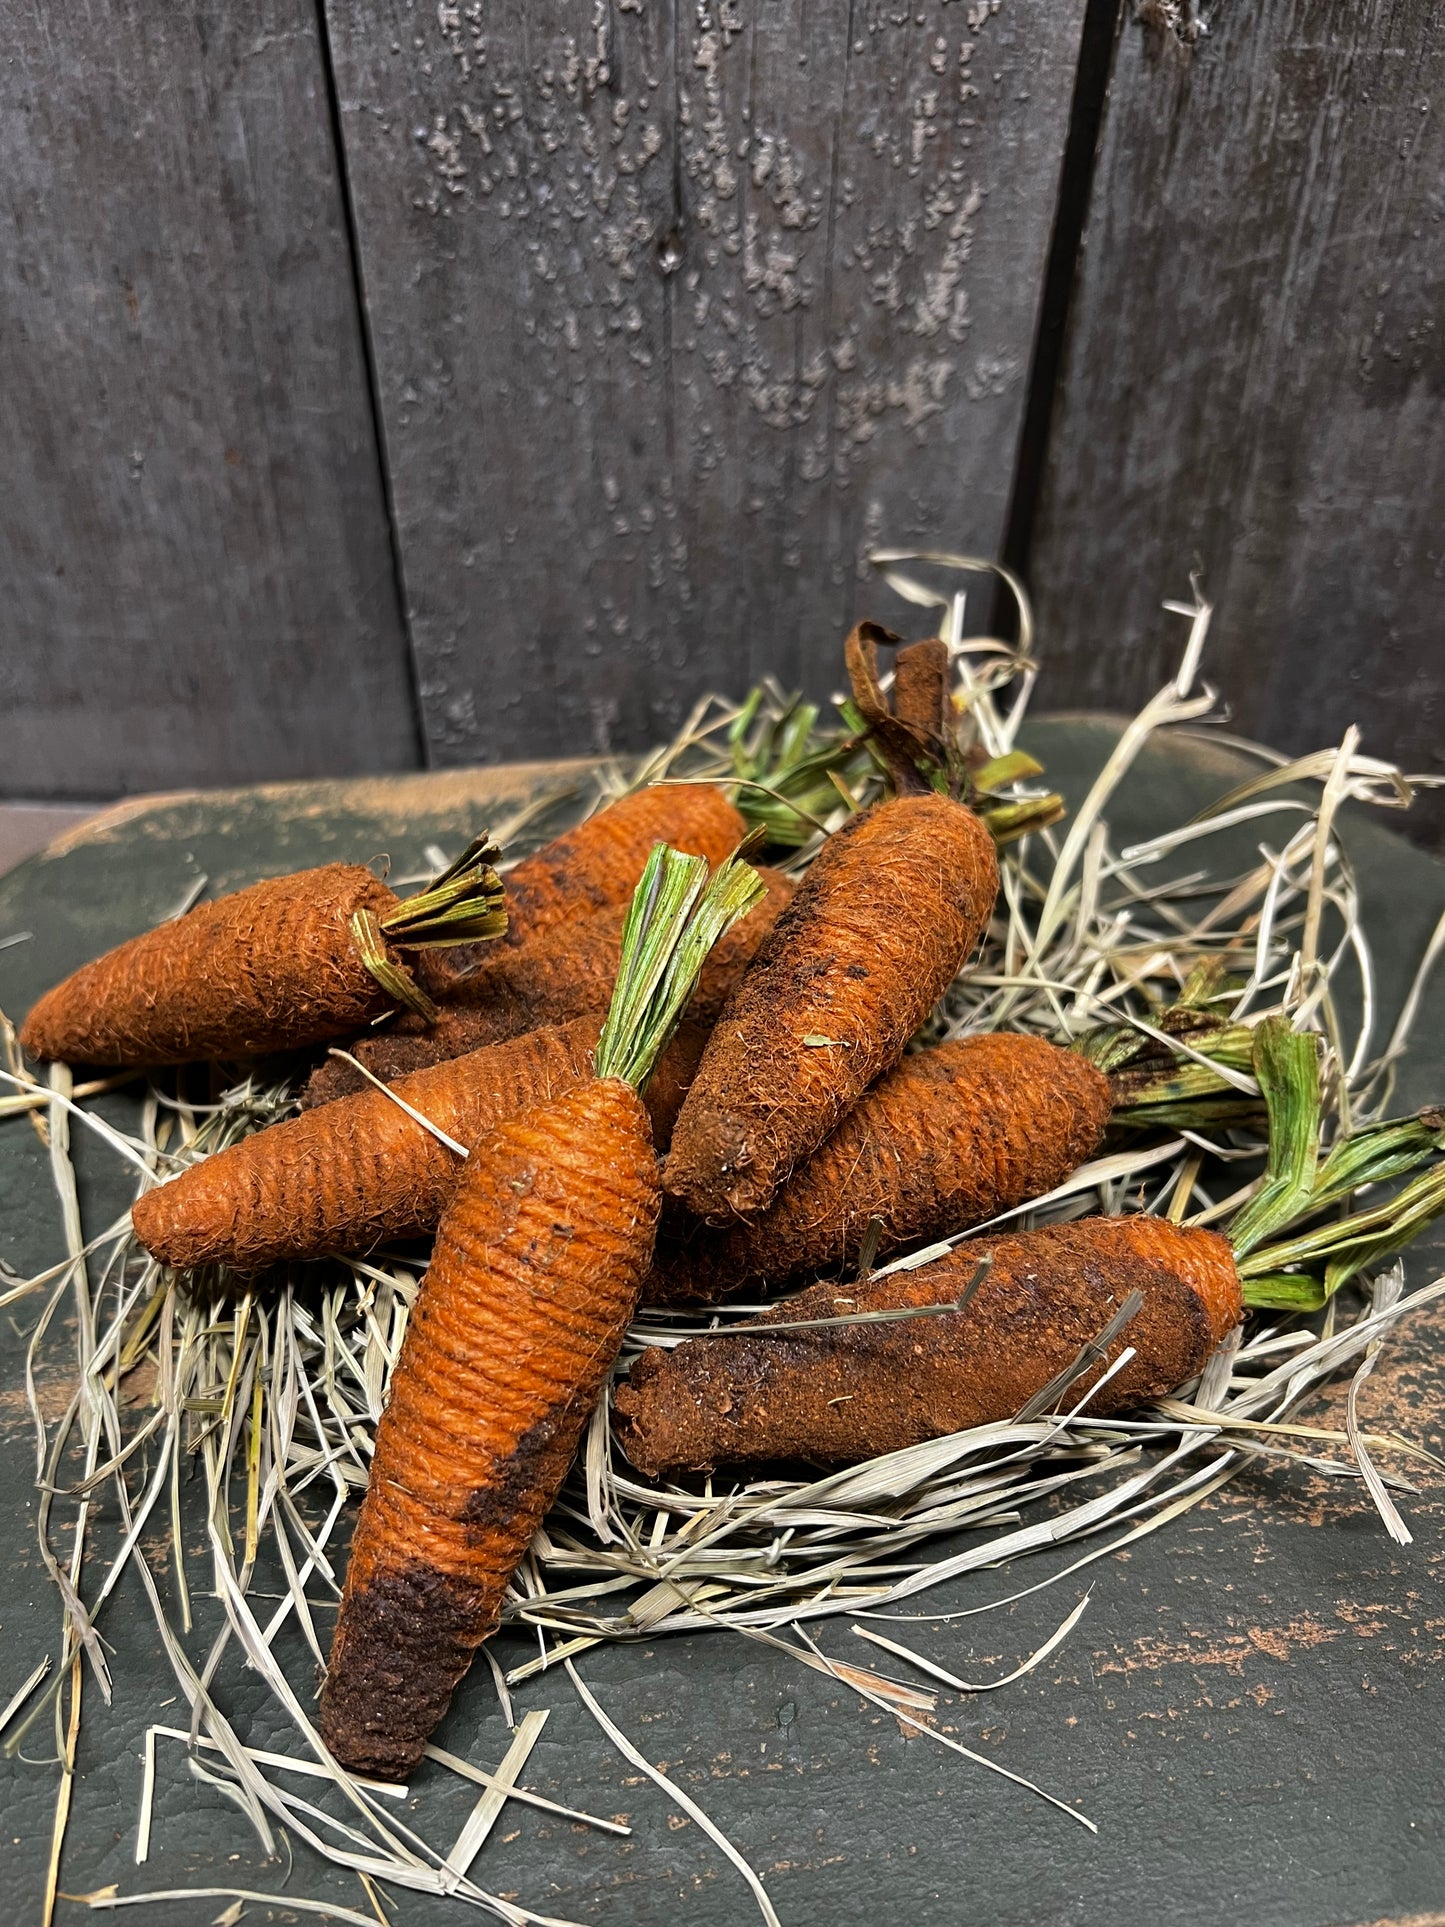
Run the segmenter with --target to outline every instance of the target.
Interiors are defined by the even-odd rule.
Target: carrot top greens
[[[652,851],[632,899],[623,932],[621,960],[614,994],[595,1054],[597,1077],[615,1077],[641,1090],[679,1022],[710,950],[721,936],[761,901],[765,888],[753,869],[736,854],[720,865],[709,881],[707,861],[659,843]]]
[[[1382,1120],[1338,1138],[1326,1156],[1321,1156],[1322,1099],[1317,1037],[1293,1030],[1285,1017],[1268,1016],[1255,1029],[1254,1069],[1269,1113],[1269,1149],[1263,1184],[1229,1227],[1247,1307],[1303,1311],[1320,1309],[1350,1278],[1407,1245],[1445,1210],[1445,1112],[1432,1109],[1399,1119]],[[1310,1228],[1311,1222],[1359,1189],[1403,1176],[1411,1180],[1387,1200]]]
[[[434,948],[497,938],[505,933],[508,923],[503,886],[493,866],[500,853],[486,831],[471,840],[461,854],[420,893],[401,902],[396,909],[379,919],[380,928],[395,946],[411,949]]]
[[[411,976],[388,952],[388,944],[405,949],[430,949],[493,940],[505,935],[508,925],[503,884],[492,866],[500,853],[485,831],[471,840],[461,854],[423,890],[381,917],[368,908],[357,909],[349,921],[351,935],[364,966],[383,989],[430,1024],[437,1018],[437,1007]]]

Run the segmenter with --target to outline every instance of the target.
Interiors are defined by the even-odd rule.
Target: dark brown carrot
[[[320,1732],[337,1759],[352,1769],[396,1779],[415,1767],[477,1645],[494,1629],[512,1573],[563,1479],[630,1320],[650,1257],[661,1186],[647,1118],[636,1091],[694,982],[708,936],[746,905],[752,880],[744,865],[724,865],[685,930],[676,925],[696,901],[696,861],[670,853],[647,866],[592,1080],[505,1123],[476,1150],[439,1229],[435,1253],[415,1305],[376,1440],[369,1487],[354,1538],[319,1718]],[[673,876],[687,882],[687,896],[670,895]]]
[[[876,806],[831,836],[723,1011],[680,1115],[665,1173],[665,1189],[698,1216],[718,1225],[765,1211],[792,1170],[822,1143],[874,1079],[893,1064],[982,935],[997,894],[998,868],[990,835],[976,816],[954,797],[926,789]],[[943,717],[930,737],[915,722],[883,713],[877,695],[876,644],[887,632],[863,624],[848,641],[855,688],[877,717],[875,728],[901,788],[922,783],[919,766],[941,781],[953,780]],[[946,688],[940,675],[908,679],[909,701]]]
[[[795,1166],[819,1146],[875,1078],[895,1062],[982,934],[996,894],[998,875],[992,843],[976,817],[951,799],[927,794],[879,804],[830,838],[721,1014],[677,1125],[665,1175],[666,1189],[699,1216],[720,1224],[765,1210]]]
[[[160,925],[81,968],[39,1000],[20,1033],[24,1047],[38,1057],[107,1065],[146,1066],[296,1049],[352,1033],[406,1000],[424,1012],[433,1008],[406,967],[402,953],[499,936],[505,925],[500,883],[487,861],[497,853],[479,840],[422,895],[403,902],[365,867],[337,864],[266,880]]]
[[[666,1213],[645,1301],[660,1304],[712,1301],[757,1283],[844,1264],[856,1258],[872,1223],[878,1224],[877,1257],[884,1257],[908,1244],[965,1229],[1052,1189],[1095,1149],[1109,1120],[1111,1095],[1107,1078],[1077,1054],[1031,1036],[987,1033],[908,1056],[871,1086],[824,1144],[796,1170],[768,1209],[755,1219],[715,1231],[678,1212]]]
[[[412,1013],[354,1046],[354,1056],[374,1075],[387,1082],[432,1064],[517,1037],[542,1026],[564,1024],[578,1017],[605,1012],[618,968],[626,910],[610,907],[556,926],[534,941],[494,957],[452,987],[430,1025]],[[757,869],[767,891],[765,899],[720,940],[704,969],[688,1013],[689,1025],[710,1026],[794,891],[790,880],[777,871]],[[309,1079],[304,1101],[308,1109],[364,1087],[364,1075],[344,1059],[331,1057]]]
[[[1128,1345],[1136,1356],[1103,1385],[1089,1409],[1102,1415],[1171,1391],[1200,1370],[1214,1345],[1241,1316],[1240,1285],[1227,1239],[1149,1216],[1085,1220],[1011,1236],[966,1241],[943,1259],[848,1287],[819,1283],[730,1335],[645,1353],[614,1398],[619,1437],[632,1463],[650,1476],[777,1460],[849,1464],[969,1427],[1008,1420],[1064,1371],[1137,1288],[1144,1304],[1106,1354],[1110,1363]],[[986,1254],[992,1265],[961,1311],[767,1336],[757,1330],[766,1324],[958,1303]],[[1069,1401],[1078,1402],[1103,1373],[1100,1364],[1070,1386]]]
[[[549,931],[600,910],[624,911],[652,847],[659,841],[717,864],[739,845],[748,831],[744,819],[719,788],[709,784],[663,783],[637,790],[600,810],[513,867],[505,876],[509,922],[501,946],[511,951],[530,944]],[[440,996],[462,976],[495,954],[491,949],[459,947],[430,959],[429,986]]]
[[[156,1258],[177,1270],[217,1264],[244,1272],[339,1253],[364,1254],[382,1243],[432,1234],[463,1176],[465,1159],[383,1092],[367,1084],[333,1105],[272,1126],[200,1162],[138,1200],[131,1211],[136,1236]],[[423,1070],[396,1082],[395,1095],[451,1139],[469,1150],[510,1117],[588,1082],[602,1018],[595,1016],[552,1027]],[[663,1150],[708,1033],[685,1022],[661,1056],[643,1095],[656,1147]]]

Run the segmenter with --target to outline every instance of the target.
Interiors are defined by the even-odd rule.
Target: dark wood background
[[[1188,0],[484,0],[176,0],[88,0],[63,14],[19,0],[0,71],[0,204],[7,213],[0,396],[0,794],[55,797],[637,747],[668,733],[704,687],[739,693],[763,669],[822,694],[837,680],[839,632],[860,607],[899,615],[865,580],[870,545],[931,543],[1010,557],[1037,590],[1050,706],[1136,704],[1163,676],[1179,636],[1158,607],[1198,570],[1220,613],[1208,669],[1239,728],[1295,750],[1333,740],[1356,719],[1372,751],[1443,776],[1445,461],[1442,451],[1445,53],[1427,0],[1192,6]],[[1445,841],[1439,800],[1421,808],[1416,834]]]

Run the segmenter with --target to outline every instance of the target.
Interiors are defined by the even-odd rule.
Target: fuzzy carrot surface
[[[1445,1128],[1438,1110],[1377,1122],[1322,1149],[1318,1040],[1269,1015],[1254,1028],[1251,1062],[1270,1117],[1266,1170],[1223,1234],[1147,1215],[1087,1219],[1006,1237],[965,1241],[944,1259],[853,1286],[817,1285],[724,1338],[689,1340],[667,1355],[645,1354],[616,1398],[620,1435],[633,1462],[650,1473],[797,1457],[825,1462],[858,1460],[949,1431],[1008,1417],[1054,1378],[1137,1285],[1145,1305],[1120,1339],[1138,1354],[1101,1392],[1100,1413],[1171,1389],[1195,1373],[1248,1306],[1272,1310],[1318,1310],[1342,1284],[1403,1246],[1445,1212]],[[920,1319],[763,1336],[763,1325],[908,1307],[955,1306],[985,1254],[992,1268],[962,1309]],[[1364,1202],[1343,1217],[1337,1207],[1364,1192]],[[1369,1193],[1383,1184],[1392,1188],[1379,1203]]]
[[[439,1229],[433,1261],[418,1295],[377,1436],[368,1490],[357,1526],[319,1716],[320,1732],[336,1758],[354,1770],[397,1779],[413,1769],[479,1643],[495,1628],[511,1575],[564,1477],[631,1317],[651,1255],[661,1186],[648,1120],[638,1093],[692,988],[711,941],[755,901],[759,886],[744,864],[725,864],[704,892],[706,863],[658,851],[637,889],[613,1002],[598,1043],[593,1079],[508,1121],[476,1149]]]
[[[983,934],[998,891],[998,867],[991,838],[977,816],[952,797],[927,788],[872,807],[830,837],[722,1013],[680,1116],[665,1174],[666,1190],[698,1216],[719,1225],[765,1211],[792,1170],[821,1144],[870,1084],[893,1064]],[[865,625],[849,640],[856,681],[876,673],[874,625]],[[899,741],[923,741],[913,724],[888,718]],[[899,754],[898,780],[920,782]]]
[[[370,1084],[334,1104],[273,1125],[207,1158],[136,1201],[131,1213],[136,1236],[157,1259],[177,1270],[220,1264],[245,1273],[283,1262],[305,1262],[336,1253],[363,1254],[384,1243],[432,1234],[462,1179],[466,1159],[413,1116],[418,1114],[467,1151],[508,1118],[588,1082],[602,1020],[593,1017],[549,1028],[434,1066],[396,1081],[394,1099]],[[708,1033],[685,1022],[663,1052],[643,1094],[656,1146],[663,1150]]]
[[[852,1286],[816,1285],[730,1335],[644,1353],[614,1397],[618,1437],[634,1466],[651,1476],[794,1458],[821,1464],[856,1462],[959,1430],[1008,1419],[1063,1372],[1137,1289],[1143,1306],[1106,1353],[1109,1363],[1128,1345],[1136,1356],[1105,1384],[1090,1408],[1102,1415],[1172,1390],[1201,1369],[1213,1346],[1241,1316],[1240,1287],[1228,1240],[1208,1230],[1188,1230],[1155,1217],[1088,1219],[1007,1237],[966,1242],[933,1263]],[[958,1303],[985,1255],[992,1265],[960,1312],[765,1336],[759,1328],[771,1324]],[[1069,1401],[1078,1402],[1104,1370],[1099,1364],[1070,1387]]]
[[[1097,1147],[1108,1122],[1112,1101],[1109,1080],[1083,1057],[1033,1036],[987,1033],[910,1055],[872,1085],[824,1144],[796,1170],[768,1209],[755,1219],[715,1231],[677,1212],[665,1214],[653,1270],[643,1293],[647,1303],[711,1302],[762,1281],[843,1264],[856,1258],[873,1221],[880,1227],[876,1256],[980,1222],[1054,1188]]]
[[[606,1011],[618,969],[625,918],[624,909],[606,907],[552,928],[534,941],[492,957],[452,987],[442,1001],[435,1023],[428,1024],[412,1013],[353,1047],[355,1057],[374,1075],[386,1082],[444,1060],[517,1037],[538,1028]],[[688,1025],[710,1026],[793,893],[793,884],[780,872],[758,868],[767,896],[720,941],[705,965],[688,1012]],[[363,1075],[343,1059],[331,1058],[312,1075],[304,1100],[309,1108],[363,1087]]]
[[[652,848],[660,841],[717,865],[741,843],[748,830],[741,814],[715,785],[666,783],[645,787],[616,800],[515,865],[505,876],[509,919],[501,946],[510,951],[529,944],[551,930],[599,910],[624,911]],[[460,948],[434,960],[430,983],[440,995],[463,974],[494,954],[490,951]]]
[[[408,952],[496,938],[506,927],[501,885],[489,862],[495,852],[479,838],[427,891],[404,902],[361,865],[336,864],[260,882],[156,927],[81,968],[42,998],[26,1018],[20,1040],[34,1056],[75,1062],[127,1066],[163,1065],[300,1048],[352,1033],[404,1001],[434,1016],[434,1009],[402,960]]]

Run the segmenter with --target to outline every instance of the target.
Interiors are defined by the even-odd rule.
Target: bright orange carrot
[[[665,1189],[698,1216],[718,1225],[765,1210],[793,1169],[820,1145],[875,1078],[893,1065],[983,933],[997,894],[998,869],[992,840],[979,818],[960,802],[927,788],[901,753],[895,765],[897,784],[923,788],[873,807],[829,839],[721,1015],[680,1114],[665,1172]],[[864,624],[848,641],[856,688],[876,687],[876,643],[886,633]],[[885,747],[923,740],[914,723],[886,715]]]
[[[342,863],[266,880],[162,924],[81,968],[42,998],[27,1017],[20,1040],[35,1056],[87,1063],[144,1067],[299,1048],[353,1033],[406,999],[421,1011],[433,1008],[404,965],[401,953],[495,938],[505,927],[501,886],[489,862],[497,854],[479,838],[425,893],[404,902],[365,868]]]
[[[930,1264],[852,1285],[818,1284],[725,1337],[699,1339],[644,1354],[614,1398],[619,1437],[634,1465],[651,1476],[786,1459],[826,1464],[858,1462],[944,1434],[1010,1418],[1069,1365],[1137,1288],[1144,1304],[1109,1351],[1110,1362],[1128,1345],[1136,1356],[1104,1385],[1090,1409],[1102,1414],[1169,1392],[1201,1369],[1213,1346],[1241,1317],[1241,1286],[1226,1238],[1143,1216],[1087,1219],[1015,1235],[966,1241]],[[985,1255],[992,1265],[962,1311],[767,1336],[768,1324],[957,1303]],[[1101,1375],[1096,1366],[1069,1391],[1076,1402]]]
[[[332,1104],[275,1124],[207,1158],[136,1201],[131,1214],[136,1236],[156,1258],[177,1270],[220,1264],[242,1272],[339,1253],[362,1254],[385,1242],[431,1234],[462,1179],[467,1160],[410,1114],[417,1112],[467,1151],[509,1118],[588,1083],[602,1018],[593,1016],[552,1027],[439,1064],[398,1080],[393,1089],[409,1110],[370,1084]],[[707,1034],[686,1022],[661,1055],[643,1096],[658,1148],[663,1149]]]
[[[645,870],[592,1080],[505,1123],[476,1149],[438,1232],[435,1254],[414,1308],[376,1441],[370,1482],[355,1536],[318,1720],[334,1757],[354,1770],[400,1778],[414,1767],[478,1644],[494,1629],[511,1575],[560,1485],[630,1320],[651,1254],[661,1188],[647,1118],[637,1093],[693,984],[709,941],[754,900],[755,882],[744,864],[726,864],[698,903],[707,864],[661,851]]]
[[[879,1232],[874,1256],[883,1258],[909,1244],[957,1232],[1050,1191],[1097,1147],[1110,1117],[1109,1080],[1082,1057],[1035,1036],[999,1033],[973,1036],[908,1056],[871,1086],[822,1146],[798,1167],[765,1213],[717,1231],[679,1212],[666,1214],[644,1299],[659,1304],[712,1301],[764,1281],[778,1283],[798,1273],[843,1265],[857,1257],[873,1224]]]

